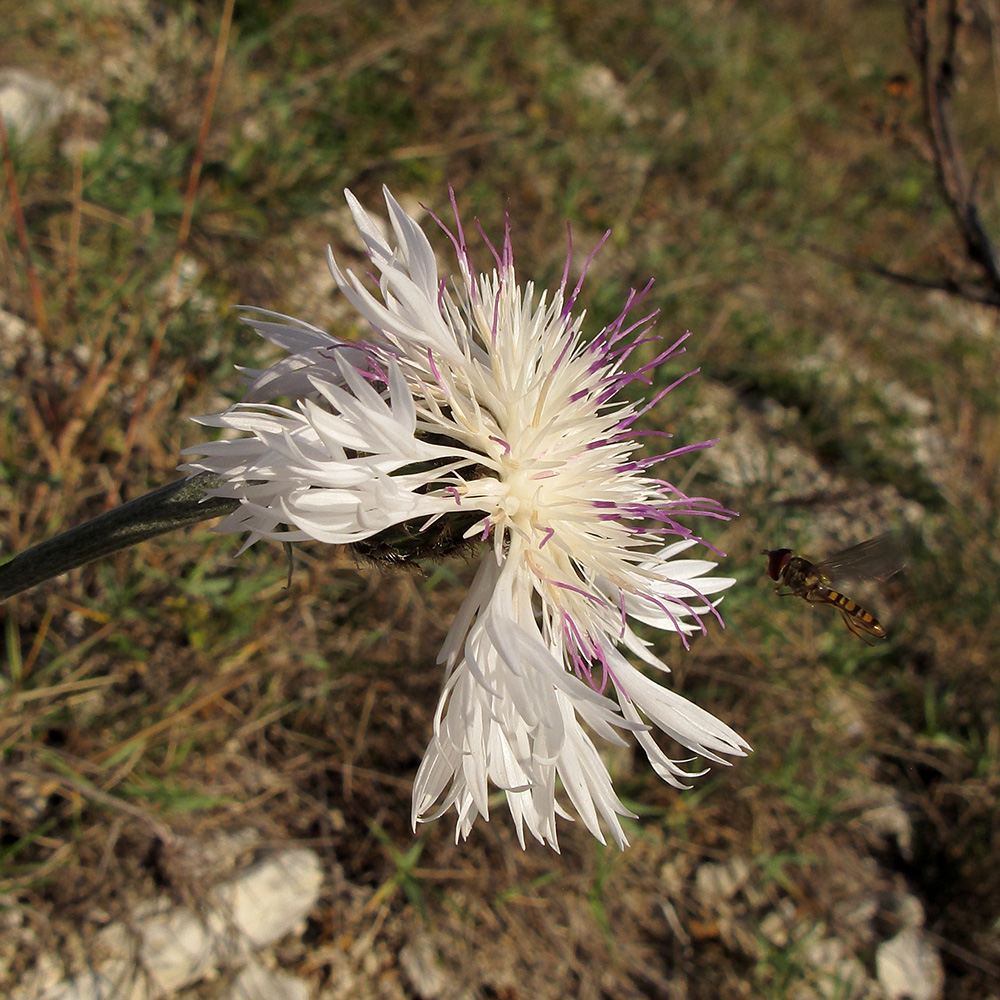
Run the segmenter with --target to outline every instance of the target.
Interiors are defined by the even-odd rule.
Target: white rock
[[[908,860],[912,858],[913,842],[913,830],[911,818],[900,798],[897,796],[865,811],[861,819],[867,824],[873,833],[885,839],[894,839],[902,857]]]
[[[823,936],[813,936],[803,942],[801,952],[802,960],[807,964],[817,969],[833,969],[845,956],[845,949],[843,943],[835,938]]]
[[[856,895],[840,901],[833,906],[833,921],[834,925],[846,930],[849,935],[860,939],[865,942],[875,943],[875,935],[873,929],[873,923],[880,909],[879,897],[872,891],[864,891]]]
[[[96,970],[64,981],[42,994],[40,1000],[150,1000],[151,992],[144,976],[138,974],[133,964],[115,961],[106,963]]]
[[[15,133],[22,141],[37,133],[44,131],[58,120],[66,105],[61,90],[49,80],[20,69],[11,68],[0,70],[0,112],[9,133]]]
[[[34,966],[28,974],[23,977],[9,1000],[37,1000],[59,985],[65,973],[62,965],[55,956],[43,952],[38,957]]]
[[[591,64],[583,69],[578,76],[578,87],[583,96],[601,107],[609,114],[619,118],[627,127],[632,127],[639,123],[640,117],[635,104],[634,98],[624,83],[618,79],[609,67],[598,64]]]
[[[909,893],[899,893],[894,898],[897,919],[904,928],[913,928],[922,927],[925,922],[925,914],[923,905],[917,897]]]
[[[695,875],[695,894],[701,904],[707,908],[711,908],[722,902],[732,899],[748,880],[751,870],[749,862],[739,856],[721,864],[705,863],[699,866]]]
[[[100,1000],[152,1000],[157,993],[145,972],[137,967],[133,961],[121,960],[110,960],[101,964],[99,969],[101,977],[112,987]]]
[[[218,954],[214,938],[196,914],[186,908],[178,907],[164,913],[154,914],[136,922],[141,941],[138,957],[149,975],[163,992],[168,993],[195,982],[215,969]]]
[[[871,981],[861,961],[854,957],[839,959],[833,966],[819,970],[816,976],[815,992],[823,1000],[852,1000],[871,995]]]
[[[794,903],[788,898],[780,899],[776,906],[759,919],[757,926],[758,933],[766,940],[779,949],[786,948],[791,942],[800,940],[806,930],[802,926]]]
[[[217,888],[214,894],[217,907],[232,927],[239,931],[258,947],[268,944],[282,937],[310,912],[318,899],[323,879],[323,872],[318,855],[310,849],[289,849],[273,855],[248,869],[231,881]]]
[[[24,936],[22,930],[24,923],[23,913],[17,908],[4,901],[0,901],[0,979],[6,978],[14,959],[17,955]],[[2,818],[0,818],[0,830],[2,830]]]
[[[309,849],[291,849],[272,855],[216,888],[211,896],[214,908],[207,908],[205,918],[184,907],[174,907],[167,898],[153,899],[137,906],[128,922],[112,922],[99,933],[93,949],[94,972],[64,980],[60,964],[42,954],[32,974],[24,979],[9,1000],[150,1000],[154,996],[169,996],[185,986],[217,974],[220,965],[238,966],[249,963],[234,983],[241,991],[227,994],[233,1000],[309,1000],[309,984],[292,976],[269,972],[252,960],[252,951],[285,935],[314,908],[324,879],[318,854]]]
[[[915,927],[907,927],[893,938],[879,945],[876,951],[876,965],[877,979],[889,1000],[939,1000],[943,996],[944,978],[943,964],[937,952],[920,929]]]
[[[413,991],[422,1000],[435,1000],[442,995],[448,984],[448,979],[439,961],[436,949],[428,936],[423,935],[409,941],[400,951],[399,962],[402,971]]]
[[[307,981],[283,972],[270,970],[255,961],[251,961],[242,970],[224,994],[222,1000],[310,1000],[311,990],[310,985]]]
[[[96,960],[111,959],[129,961],[135,963],[139,942],[138,935],[122,921],[115,921],[103,927],[96,935],[93,947],[93,953]]]
[[[779,949],[787,946],[789,942],[789,929],[786,921],[777,911],[770,911],[761,918],[758,925],[759,932],[766,940]]]
[[[853,1000],[870,992],[871,981],[862,963],[855,957],[846,954],[846,946],[839,938],[822,937],[805,942],[802,951],[803,960],[812,970],[812,990],[820,1000]]]

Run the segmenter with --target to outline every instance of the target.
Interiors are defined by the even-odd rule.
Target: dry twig
[[[961,70],[962,45],[968,20],[963,0],[948,0],[944,18],[943,41],[937,46],[932,33],[936,19],[935,0],[909,0],[906,11],[910,47],[920,74],[923,122],[939,189],[949,208],[964,245],[966,257],[981,274],[980,281],[971,281],[963,275],[951,274],[935,281],[898,273],[886,268],[873,267],[876,273],[918,287],[939,288],[973,301],[1000,307],[1000,268],[995,247],[984,229],[977,201],[978,168],[970,178],[964,153],[954,123],[953,98]]]
[[[943,291],[976,303],[1000,308],[1000,265],[995,247],[984,227],[977,199],[982,160],[970,177],[965,153],[955,127],[953,101],[962,66],[962,46],[968,21],[964,0],[947,0],[943,20],[943,40],[936,39],[934,26],[941,21],[935,0],[906,0],[906,21],[910,48],[916,63],[920,81],[921,129],[917,135],[902,131],[906,142],[933,166],[938,189],[948,207],[963,245],[965,260],[972,265],[972,271],[953,268],[943,275],[923,276],[896,269],[874,261],[813,246],[814,251],[847,267],[863,270],[911,288]],[[900,135],[899,122],[895,122],[893,134]]]

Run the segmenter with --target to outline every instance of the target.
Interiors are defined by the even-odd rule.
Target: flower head
[[[629,319],[642,294],[632,293],[618,319],[591,338],[582,333],[583,313],[573,313],[580,285],[568,291],[568,267],[552,296],[516,281],[508,230],[488,273],[474,270],[457,210],[450,238],[458,257],[458,275],[441,280],[430,242],[386,190],[391,240],[348,191],[347,199],[378,278],[376,291],[328,254],[329,267],[340,290],[373,330],[367,342],[338,340],[309,325],[275,314],[250,315],[248,323],[290,355],[264,371],[250,372],[246,401],[200,422],[244,432],[244,437],[200,445],[187,469],[214,472],[226,479],[217,494],[241,500],[218,530],[249,531],[247,546],[263,536],[284,542],[308,539],[355,546],[365,554],[403,559],[478,541],[486,545],[475,579],[438,655],[447,673],[431,740],[414,782],[413,824],[456,810],[458,835],[467,836],[479,814],[488,820],[490,783],[503,790],[522,845],[525,831],[557,849],[558,781],[583,823],[603,843],[606,830],[621,847],[627,842],[619,817],[632,815],[617,796],[593,737],[623,745],[628,734],[638,741],[659,777],[681,788],[693,774],[665,754],[650,735],[654,726],[697,755],[719,763],[750,748],[730,727],[636,669],[633,658],[657,673],[669,671],[632,627],[636,621],[685,636],[700,629],[733,579],[711,575],[716,563],[686,555],[700,540],[683,520],[731,515],[710,499],[687,496],[649,471],[655,463],[711,443],[702,442],[651,458],[639,458],[636,421],[672,387],[645,404],[626,398],[622,391],[682,351],[682,338],[633,372],[626,365],[637,346],[650,342],[653,315]],[[269,401],[291,396],[290,407]]]

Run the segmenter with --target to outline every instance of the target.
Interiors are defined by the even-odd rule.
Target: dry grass
[[[304,546],[289,590],[281,551],[260,546],[234,560],[236,540],[190,531],[47,583],[1,607],[7,665],[0,679],[0,912],[11,916],[0,951],[0,991],[47,952],[78,971],[97,928],[156,892],[195,902],[206,881],[203,846],[248,830],[214,870],[289,839],[315,846],[329,862],[330,881],[303,937],[282,944],[278,961],[338,996],[409,996],[397,959],[404,944],[429,938],[459,995],[485,997],[801,997],[813,973],[802,933],[831,936],[872,971],[874,943],[893,935],[901,890],[919,897],[947,964],[949,997],[973,999],[1000,991],[997,658],[999,414],[997,313],[886,284],[808,249],[815,244],[925,271],[957,253],[928,168],[881,126],[916,114],[884,81],[909,67],[896,4],[561,4],[531,12],[511,3],[338,4],[309,0],[238,5],[210,130],[198,145],[220,15],[215,5],[63,5],[8,11],[0,64],[29,66],[59,82],[73,103],[57,135],[11,154],[46,319],[43,328],[8,198],[0,208],[0,539],[7,554],[171,478],[181,448],[201,439],[189,416],[216,410],[238,389],[231,365],[265,360],[227,308],[250,302],[342,327],[348,320],[323,280],[322,245],[351,256],[339,188],[347,185],[373,205],[381,182],[440,210],[451,181],[464,211],[495,233],[508,203],[522,272],[544,284],[561,268],[566,218],[581,249],[614,232],[590,273],[588,304],[595,327],[615,314],[627,288],[654,276],[664,335],[694,330],[689,356],[704,374],[671,396],[658,418],[683,441],[721,435],[718,448],[693,462],[685,479],[743,514],[715,540],[740,583],[724,603],[728,628],[685,651],[664,641],[679,687],[748,736],[757,754],[678,796],[627,754],[613,759],[622,792],[642,817],[623,856],[566,826],[561,856],[533,846],[521,853],[498,803],[495,820],[457,847],[447,819],[419,831],[419,857],[410,862],[409,795],[440,685],[435,655],[470,572],[464,563],[393,575],[319,546]],[[890,627],[891,641],[869,651],[829,613],[774,598],[763,576],[759,548],[792,544],[816,555],[892,526],[905,530],[914,554],[903,578],[867,596]],[[700,864],[745,859],[748,881],[722,908],[709,905],[696,880]],[[995,125],[996,99],[983,72],[960,105],[970,142]],[[879,826],[877,808],[892,801],[910,818],[908,846]],[[780,945],[761,933],[774,913],[791,927]],[[196,198],[184,195],[194,156],[204,158]],[[184,208],[193,208],[190,235],[180,240]],[[987,177],[987,223],[998,221]]]

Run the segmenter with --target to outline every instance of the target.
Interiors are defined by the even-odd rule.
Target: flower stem
[[[222,477],[214,473],[202,472],[161,487],[28,549],[0,567],[0,601],[105,555],[121,550],[158,535],[232,512],[239,504],[238,500],[225,497],[207,497],[206,493],[222,483]]]

